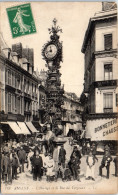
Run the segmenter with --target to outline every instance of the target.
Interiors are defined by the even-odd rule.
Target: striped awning
[[[33,133],[39,132],[37,130],[31,122],[25,122],[28,127],[31,131]]]

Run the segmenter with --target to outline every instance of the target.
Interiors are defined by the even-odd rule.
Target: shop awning
[[[8,124],[13,131],[17,134],[22,134],[22,130],[20,128],[17,124],[16,122],[9,121],[7,122],[0,122],[3,124]]]
[[[4,136],[4,132],[0,129],[0,136]]]
[[[31,134],[28,129],[25,123],[23,122],[17,122],[22,132],[22,134],[29,135],[27,134]]]
[[[86,138],[90,137],[92,141],[100,141],[105,140],[103,141],[108,140],[106,141],[113,140],[117,140],[118,134],[118,119],[114,118],[115,119],[111,118],[108,118],[110,119],[99,119],[87,121],[86,130]]]
[[[39,132],[37,130],[31,122],[25,122],[29,129],[30,129],[32,133]]]

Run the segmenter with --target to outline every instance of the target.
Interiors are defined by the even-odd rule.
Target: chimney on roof
[[[21,57],[22,59],[22,44],[20,43],[16,43],[18,44],[13,44],[12,47],[12,51],[17,53],[20,59]]]

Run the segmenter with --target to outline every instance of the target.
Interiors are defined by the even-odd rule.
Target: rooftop
[[[117,9],[116,8],[114,9],[102,11],[95,13],[94,17],[90,18],[87,29],[85,33],[84,39],[81,51],[83,53],[85,53],[85,48],[86,50],[87,43],[90,33],[91,30],[93,26],[95,21],[98,21],[111,18],[117,17]]]

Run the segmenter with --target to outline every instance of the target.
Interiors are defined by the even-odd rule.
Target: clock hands
[[[46,54],[51,53],[52,53],[52,49],[50,45],[50,48],[47,52],[46,50]]]
[[[57,47],[53,44],[48,45],[45,49],[45,54],[46,58],[49,58],[50,59],[56,56],[57,51]]]
[[[50,45],[50,50],[48,51],[52,52],[51,46]]]

